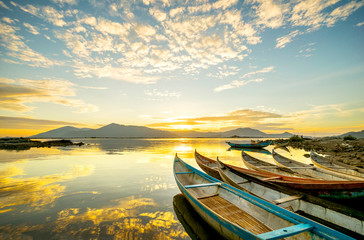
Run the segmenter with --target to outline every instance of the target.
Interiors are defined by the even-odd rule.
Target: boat
[[[189,165],[179,158],[176,153],[174,160],[173,170],[175,180],[179,189],[195,210],[203,219],[226,239],[267,239],[295,239],[299,240],[312,239],[328,239],[333,240],[341,239],[345,240],[354,238],[304,217],[268,202],[220,181],[204,173]]]
[[[183,194],[179,193],[173,197],[173,208],[176,215],[178,219],[187,233],[193,240],[208,239],[223,239],[223,237],[219,235],[219,233],[212,228],[207,222],[202,219],[200,215],[196,212],[183,195]]]
[[[271,152],[263,148],[243,148],[231,147],[226,150],[228,151],[238,151],[253,152],[260,153],[268,155],[271,155]]]
[[[261,160],[252,156],[248,154],[244,151],[241,152],[243,162],[247,168],[257,171],[262,172],[269,174],[274,174],[290,176],[295,177],[305,177],[307,178],[309,176],[302,175],[292,170],[287,167],[280,165],[278,166],[274,164]]]
[[[335,172],[328,169],[320,168],[315,167],[313,164],[309,165],[295,160],[291,159],[279,154],[273,149],[272,151],[272,155],[274,160],[277,165],[283,167],[287,167],[292,170],[300,174],[308,176],[312,178],[328,180],[356,180],[360,181],[364,180],[363,178],[354,176],[339,172]]]
[[[239,189],[250,193],[272,203],[321,223],[356,238],[364,237],[364,212],[347,206],[320,198],[289,188],[270,183],[251,176],[236,170],[233,166],[223,163],[217,159],[218,170],[224,182],[225,182]]]
[[[320,168],[327,169],[332,171],[346,174],[362,178],[363,178],[364,181],[364,169],[353,166],[336,161],[330,161],[327,159],[311,151],[310,154],[310,158],[314,165]]]
[[[195,151],[194,155],[197,163],[201,169],[209,175],[219,180],[222,180],[218,171],[217,167],[216,162],[211,162],[210,159],[209,159],[205,157],[200,154],[195,150]]]
[[[225,142],[231,147],[236,148],[261,148],[269,146],[272,142],[273,141],[265,141],[267,142],[261,141],[262,142],[251,141],[251,143],[245,143],[247,144],[240,143],[236,143],[228,142],[229,141]]]

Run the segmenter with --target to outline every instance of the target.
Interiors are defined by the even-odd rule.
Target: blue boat
[[[230,147],[235,148],[261,148],[269,146],[272,142],[273,141],[263,142],[253,142],[244,144],[238,143],[226,142]]]
[[[260,239],[271,240],[284,238],[289,239],[301,240],[312,239],[343,240],[354,240],[351,237],[292,212],[226,184],[198,170],[181,160],[176,153],[173,169],[176,182],[181,192],[200,216],[212,227],[221,234],[224,238],[241,240]]]

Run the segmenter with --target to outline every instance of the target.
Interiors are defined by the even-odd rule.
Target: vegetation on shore
[[[15,150],[27,150],[33,147],[41,148],[47,147],[49,148],[53,146],[70,146],[74,145],[81,146],[84,144],[82,142],[78,143],[75,143],[71,142],[73,141],[61,139],[63,140],[53,140],[41,142],[41,141],[32,140],[28,138],[1,138],[0,141],[0,149]]]

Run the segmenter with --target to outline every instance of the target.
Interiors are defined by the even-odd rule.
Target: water
[[[193,155],[195,149],[205,156],[213,158],[217,156],[226,163],[243,166],[239,150],[230,150],[225,141],[230,139],[75,139],[74,142],[82,141],[86,144],[80,147],[36,148],[23,151],[12,151],[0,150],[0,238],[9,239],[191,239],[179,221],[173,209],[173,197],[180,193],[175,183],[172,168],[175,152],[188,163],[198,168]],[[263,157],[267,154],[255,153],[257,157]]]

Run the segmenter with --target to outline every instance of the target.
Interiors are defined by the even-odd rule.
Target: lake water
[[[175,153],[188,163],[198,168],[193,155],[195,149],[202,154],[211,158],[218,156],[224,162],[243,167],[240,150],[231,150],[225,142],[233,139],[73,139],[74,143],[81,141],[86,144],[80,147],[76,146],[51,148],[34,148],[23,151],[12,151],[0,150],[0,239],[187,239],[191,239],[185,229],[176,216],[173,206],[173,197],[180,193],[173,176],[172,166]],[[258,157],[270,159],[270,155],[256,153]]]

